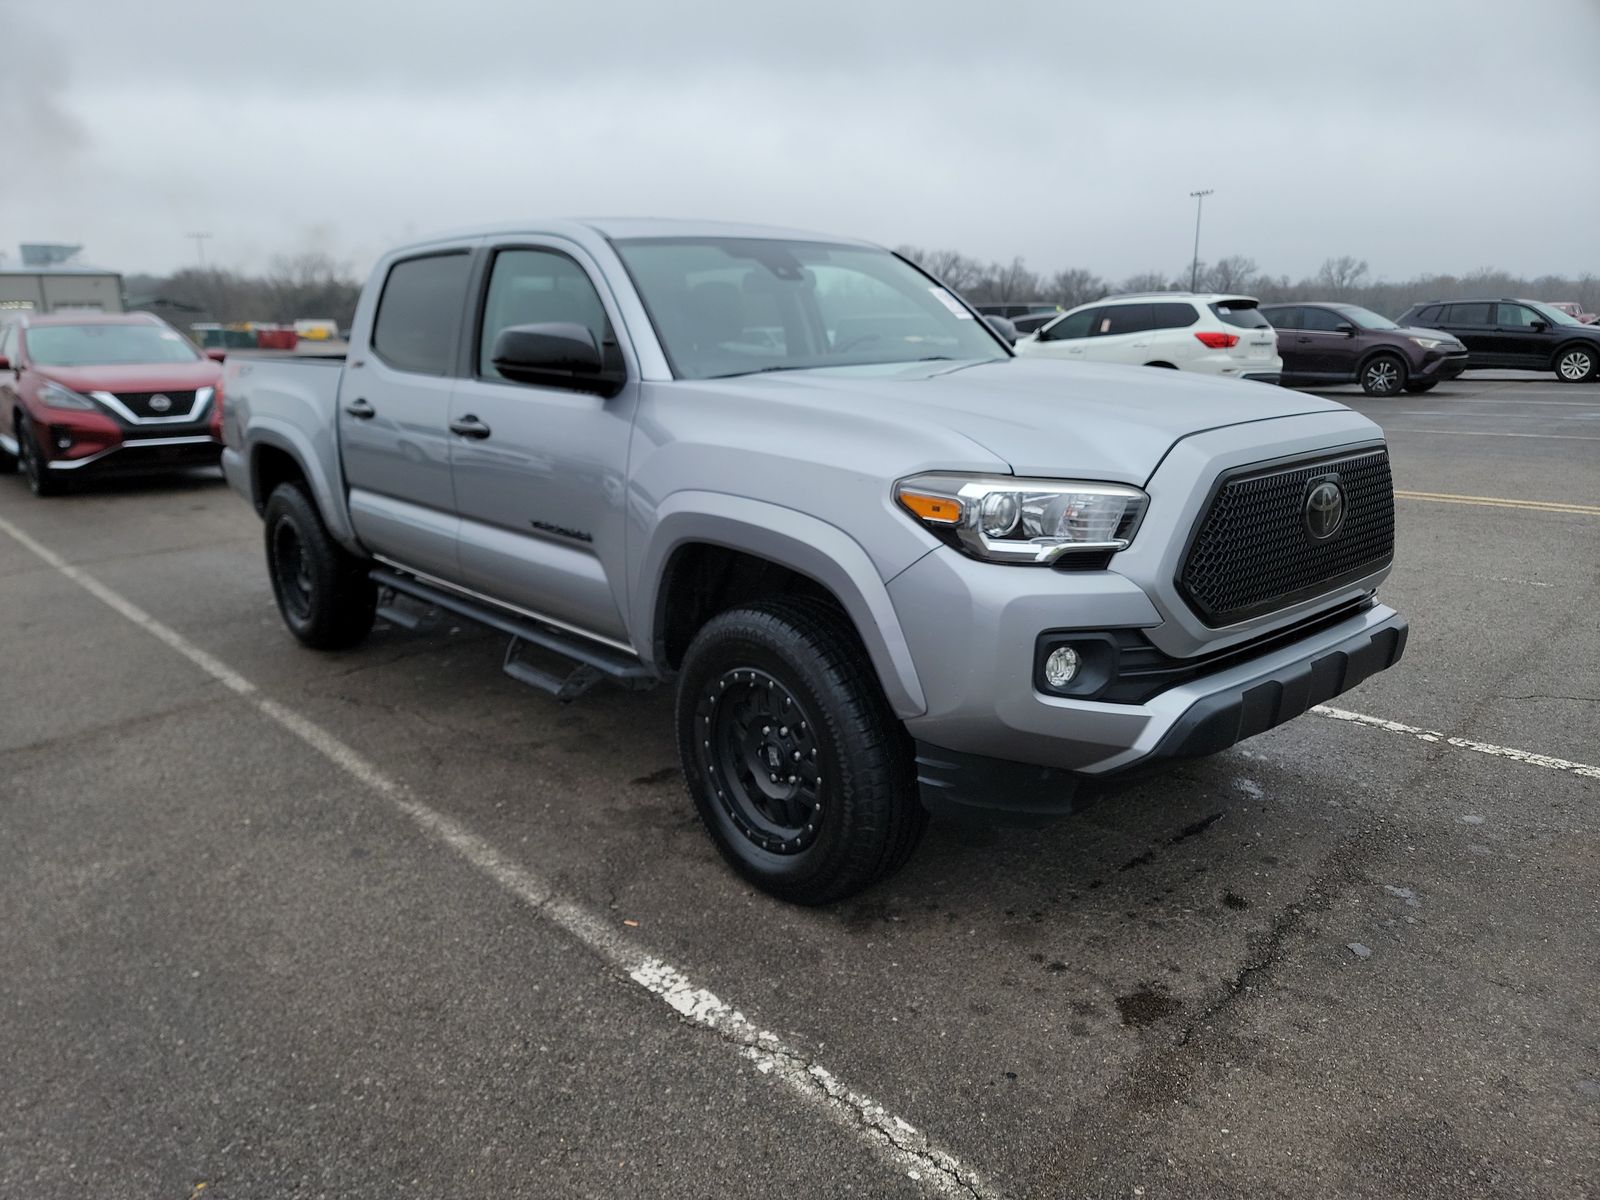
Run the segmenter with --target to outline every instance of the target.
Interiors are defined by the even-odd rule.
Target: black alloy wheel
[[[696,708],[696,720],[705,735],[699,752],[719,805],[742,836],[766,851],[781,855],[797,854],[813,844],[824,812],[815,720],[795,695],[772,675],[761,670],[733,668],[703,687]]]
[[[678,678],[676,716],[679,751],[687,786],[703,824],[726,861],[744,878],[779,899],[814,906],[852,895],[897,870],[907,861],[926,827],[927,813],[918,800],[911,741],[885,698],[873,666],[848,618],[838,607],[816,598],[780,597],[726,611],[707,622],[687,649]]]
[[[278,584],[280,601],[287,615],[297,622],[309,620],[312,611],[313,585],[305,550],[298,531],[292,522],[280,521],[271,528],[271,550],[273,579]]]
[[[322,650],[345,649],[358,643],[371,631],[376,611],[376,588],[368,576],[368,564],[346,551],[329,534],[314,503],[298,483],[279,484],[268,500],[264,514],[265,550],[270,581],[284,624],[303,644]]]

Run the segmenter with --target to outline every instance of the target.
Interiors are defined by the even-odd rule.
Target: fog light
[[[1049,685],[1056,688],[1064,687],[1074,679],[1078,673],[1081,663],[1081,658],[1077,651],[1069,646],[1061,646],[1052,651],[1047,658],[1044,665],[1044,676]]]
[[[73,440],[69,434],[59,434],[54,438],[56,449],[64,451],[70,449],[73,444]]]

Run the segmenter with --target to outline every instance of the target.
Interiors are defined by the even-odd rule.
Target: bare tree
[[[1083,268],[1070,268],[1058,271],[1042,286],[1041,298],[1052,300],[1064,308],[1070,308],[1105,296],[1108,290],[1105,280]]]
[[[1327,258],[1318,271],[1317,283],[1335,298],[1343,298],[1349,293],[1361,287],[1368,273],[1367,260],[1358,260],[1351,256],[1346,255],[1335,258]]]
[[[1041,298],[1042,285],[1038,276],[1027,268],[1022,258],[1016,257],[1008,264],[992,263],[985,267],[978,281],[968,289],[969,297],[980,303],[1029,301]]]
[[[1255,259],[1241,255],[1230,255],[1205,268],[1200,277],[1203,290],[1221,293],[1236,293],[1248,291],[1251,279],[1256,275],[1257,267]]]
[[[1171,290],[1167,277],[1158,272],[1144,272],[1127,277],[1117,287],[1118,292],[1150,292]]]
[[[945,249],[926,250],[917,246],[904,245],[896,248],[896,252],[916,263],[956,291],[965,293],[983,277],[984,267],[980,262],[957,251]]]

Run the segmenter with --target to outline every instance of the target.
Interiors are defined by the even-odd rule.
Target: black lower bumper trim
[[[1406,621],[1397,615],[1309,659],[1294,663],[1200,700],[1183,713],[1150,754],[1125,769],[1096,778],[1128,774],[1177,760],[1210,755],[1279,725],[1352,688],[1369,677],[1399,662],[1409,633]]]
[[[1401,660],[1409,626],[1398,614],[1307,658],[1261,674],[1199,700],[1182,713],[1150,753],[1118,770],[1090,775],[947,750],[918,740],[915,745],[920,801],[932,814],[1006,825],[1040,825],[1071,812],[1076,791],[1082,782],[1121,781],[1182,760],[1213,754],[1285,722],[1342,693]]]

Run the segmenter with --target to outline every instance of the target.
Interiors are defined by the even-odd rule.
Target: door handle
[[[376,411],[371,404],[364,399],[358,398],[345,406],[346,413],[355,418],[363,420],[369,419],[375,416]]]
[[[492,432],[489,426],[481,421],[474,414],[467,414],[449,422],[449,428],[451,432],[459,436],[476,439],[487,439]]]
[[[1309,337],[1301,336],[1296,339],[1297,343],[1304,344],[1312,343],[1313,339]]]

